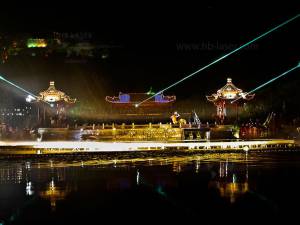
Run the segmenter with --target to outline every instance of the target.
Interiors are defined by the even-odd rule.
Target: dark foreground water
[[[2,224],[122,224],[168,224],[172,223],[189,224],[241,224],[269,224],[277,222],[298,224],[300,216],[300,152],[292,152],[288,153],[279,152],[275,153],[219,154],[198,155],[175,157],[150,157],[133,158],[122,160],[120,156],[116,159],[99,157],[74,159],[58,158],[54,159],[16,160],[0,160],[0,219]]]

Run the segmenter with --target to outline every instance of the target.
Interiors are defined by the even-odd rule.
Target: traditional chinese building
[[[41,107],[43,112],[42,113],[39,106],[38,110],[38,120],[40,121],[42,120],[43,125],[47,125],[47,118],[45,117],[49,117],[50,125],[53,126],[61,126],[65,125],[65,122],[67,118],[67,112],[70,106],[72,106],[76,101],[76,99],[73,99],[67,95],[63,92],[56,89],[54,81],[50,81],[50,85],[48,89],[39,93],[39,95],[34,97],[30,96],[27,97],[26,101],[29,102],[38,103]]]
[[[172,109],[172,105],[174,104],[176,100],[176,96],[164,96],[163,94],[159,94],[155,95],[151,90],[145,93],[124,93],[120,92],[118,96],[106,96],[105,100],[118,112],[122,111],[123,112],[140,112],[144,113],[149,112],[154,112],[169,111]],[[154,97],[140,104],[143,100],[147,99],[152,96]]]
[[[227,108],[231,107],[235,109],[237,114],[238,108],[241,104],[254,98],[255,94],[248,94],[235,86],[232,82],[232,78],[227,78],[227,84],[217,91],[218,92],[209,96],[206,96],[208,101],[213,102],[216,107],[216,113],[218,118],[222,123],[227,115]]]

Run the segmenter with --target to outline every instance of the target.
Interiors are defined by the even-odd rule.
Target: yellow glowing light
[[[248,151],[249,150],[249,146],[244,146],[243,149],[244,151]]]
[[[39,101],[43,101],[49,103],[53,103],[61,101],[63,101],[71,103],[75,103],[76,101],[76,99],[72,99],[63,92],[56,89],[55,87],[55,83],[54,81],[50,81],[50,84],[48,89],[39,93],[39,96],[37,96],[37,100]]]
[[[237,92],[231,91],[226,91],[222,93],[223,94],[221,95],[227,99],[232,99],[236,98],[237,94]]]
[[[234,203],[237,197],[244,194],[249,191],[249,186],[248,182],[241,183],[237,183],[231,182],[233,183],[228,183],[216,182],[216,188],[219,189],[220,193],[221,196],[225,198],[229,198],[231,203]]]
[[[275,146],[282,145],[289,147],[295,146],[295,141],[293,140],[273,139],[275,140],[261,140],[239,141],[216,141],[194,142],[160,142],[148,141],[140,142],[142,141],[132,142],[97,142],[87,141],[83,142],[77,141],[60,141],[38,142],[39,141],[31,142],[0,142],[0,147],[12,146],[10,147],[27,146],[29,148],[36,149],[34,154],[62,153],[68,151],[102,152],[119,152],[134,151],[157,150],[172,148],[173,149],[213,149],[222,149],[227,150],[234,149],[245,150],[244,147],[248,146],[249,150],[253,149],[257,149],[257,146],[264,147],[271,145]]]
[[[47,47],[47,43],[45,39],[35,39],[31,38],[27,40],[27,47],[30,48],[43,48]]]

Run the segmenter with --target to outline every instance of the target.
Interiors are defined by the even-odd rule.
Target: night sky
[[[144,6],[139,9],[124,10],[112,8],[87,8],[68,10],[54,8],[40,9],[35,8],[18,10],[13,15],[4,11],[1,14],[1,31],[11,35],[19,35],[23,33],[30,33],[34,36],[39,36],[53,32],[73,32],[86,31],[92,33],[91,41],[97,45],[107,45],[108,59],[92,60],[82,63],[70,63],[55,57],[51,57],[47,60],[36,57],[11,58],[7,63],[0,65],[0,72],[10,79],[35,93],[47,88],[49,80],[55,80],[57,88],[62,90],[82,101],[87,101],[91,104],[104,104],[104,96],[109,95],[117,95],[119,91],[126,92],[146,92],[151,86],[156,91],[162,89],[237,47],[299,13],[297,5],[281,6],[270,8],[255,5],[235,7],[229,5],[205,4],[199,5],[176,5],[176,10],[171,7]],[[250,90],[264,82],[294,66],[300,61],[299,29],[300,19],[298,19],[256,42],[248,48],[238,52],[181,84],[169,90],[164,94],[175,94],[179,102],[195,100],[195,104],[206,101],[205,95],[214,93],[226,83],[226,78],[231,76],[234,84],[245,91]],[[257,92],[257,99],[265,99],[271,96],[274,102],[277,94],[284,100],[293,102],[300,97],[296,89],[300,85],[299,71],[296,71],[269,86],[265,91]],[[14,92],[6,88],[1,84],[3,93]]]

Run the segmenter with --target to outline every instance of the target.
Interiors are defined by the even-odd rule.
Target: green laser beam
[[[2,76],[0,74],[0,80],[2,80],[7,83],[26,93],[34,97],[34,98],[38,98],[39,97],[34,94],[15,84],[12,82],[6,79]],[[44,102],[50,105],[51,105],[51,104],[45,101],[42,102]]]
[[[260,85],[244,95],[245,96],[240,96],[240,97],[230,102],[233,103],[246,96],[254,92],[271,83],[272,82],[273,82],[281,77],[286,75],[287,74],[300,67],[300,62],[298,65],[290,69],[279,75],[264,83]]]
[[[218,62],[224,59],[238,51],[242,49],[265,36],[274,31],[278,29],[296,19],[300,16],[300,14],[297,14],[297,15],[286,21],[269,30],[255,38],[248,42],[244,44],[230,52],[219,58],[213,61],[207,65],[192,73],[176,82],[165,88],[153,95],[149,97],[137,104],[137,106],[138,106],[149,100],[155,96],[160,94],[169,89],[175,86],[191,77],[204,70]]]
[[[17,85],[10,81],[6,79],[2,76],[0,76],[0,80],[2,80],[11,85],[24,92],[36,98],[37,98],[37,96],[30,92]]]

